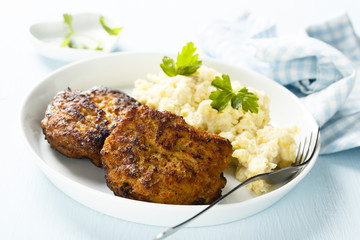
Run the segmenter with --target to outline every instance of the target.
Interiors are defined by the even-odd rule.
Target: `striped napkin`
[[[248,13],[245,13],[235,20],[229,21],[218,21],[212,23],[203,31],[200,37],[201,49],[206,55],[246,67],[263,74],[285,86],[298,96],[313,115],[321,128],[322,141],[320,150],[322,154],[340,151],[360,146],[360,80],[356,80],[356,68],[360,69],[360,40],[356,35],[349,17],[345,14],[321,24],[308,27],[306,33],[299,35],[278,37],[276,33],[276,25],[259,19]]]

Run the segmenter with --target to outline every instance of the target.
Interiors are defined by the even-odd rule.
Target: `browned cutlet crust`
[[[103,164],[106,172],[106,179],[108,187],[118,196],[150,202],[172,204],[209,204],[221,195],[221,189],[226,185],[226,180],[223,176],[223,170],[229,166],[229,158],[232,154],[232,147],[229,141],[219,136],[196,129],[188,124],[180,117],[167,111],[161,112],[143,105],[129,110],[105,142],[101,152]]]
[[[45,114],[45,118],[41,122],[41,126],[46,140],[50,143],[51,147],[68,157],[73,158],[80,158],[87,157],[98,167],[102,166],[100,151],[106,138],[111,133],[117,122],[121,120],[121,116],[129,107],[140,106],[138,102],[121,91],[117,91],[101,87],[103,88],[96,88],[86,91],[71,90],[71,89],[58,93],[48,107]]]
[[[100,87],[96,87],[86,92],[90,99],[95,105],[106,113],[106,117],[108,121],[107,126],[112,131],[116,125],[118,121],[120,121],[122,115],[126,112],[129,107],[136,107],[142,105],[133,98],[121,91],[111,89],[103,87],[99,88]]]

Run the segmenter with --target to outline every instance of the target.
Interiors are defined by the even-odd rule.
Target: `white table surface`
[[[38,21],[50,19],[61,19],[62,13],[94,12],[113,15],[124,25],[123,37],[118,49],[136,51],[168,51],[177,52],[188,40],[197,43],[198,32],[209,20],[219,18],[233,18],[246,9],[278,22],[280,34],[293,34],[311,24],[319,23],[344,12],[349,14],[358,33],[360,28],[360,2],[355,0],[329,1],[304,0],[300,1],[275,0],[269,1],[194,1],[142,1],[138,0],[126,1],[77,1],[73,0],[51,1],[40,0],[32,1],[0,1],[0,107],[1,111],[0,138],[1,159],[0,176],[0,239],[150,239],[165,228],[142,225],[113,218],[90,209],[73,200],[55,187],[47,178],[36,164],[34,158],[21,136],[19,125],[19,110],[25,95],[48,74],[65,64],[40,56],[32,46],[28,38],[27,31],[30,24]],[[232,223],[209,227],[185,228],[168,239],[341,239],[360,239],[360,147],[351,150],[329,155],[320,156],[313,170],[287,195],[273,206],[253,216]]]

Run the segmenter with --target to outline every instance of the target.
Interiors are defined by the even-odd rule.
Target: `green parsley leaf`
[[[75,43],[73,38],[72,40],[72,36],[76,36],[88,39],[96,43],[96,47],[93,47],[92,50],[103,50],[102,43],[102,42],[90,36],[80,33],[74,31],[72,24],[72,15],[68,14],[63,14],[64,23],[68,26],[68,32],[62,44],[60,45],[63,47],[75,48],[80,49],[89,49],[91,48],[82,43]],[[112,29],[105,24],[103,15],[102,17],[101,15],[100,20],[99,20],[102,26],[109,35],[118,35],[119,31],[123,30],[121,29],[123,28],[114,28]]]
[[[69,14],[63,14],[64,23],[68,26],[69,32],[65,37],[65,39],[61,46],[64,47],[68,46],[71,47],[71,37],[74,33],[72,25],[72,16]]]
[[[258,113],[258,111],[259,105],[257,104],[258,98],[256,95],[250,92],[249,92],[247,88],[243,87],[243,88],[239,90],[231,100],[231,105],[234,109],[238,109],[241,107],[246,112],[250,111],[252,113]]]
[[[100,22],[105,31],[110,35],[115,35],[116,37],[123,28],[122,27],[116,28],[111,28],[105,24],[104,19],[104,18],[102,15],[100,18]]]
[[[213,93],[212,91],[209,97],[212,101],[211,106],[219,111],[220,111],[224,110],[227,106],[229,102],[232,98],[233,97],[233,93],[228,91],[214,91]]]
[[[70,40],[72,33],[68,33],[70,34],[67,34],[64,41],[61,46],[64,47],[68,46],[71,47],[71,41]]]
[[[95,49],[95,50],[99,50],[100,51],[104,49],[102,47],[98,45]]]
[[[171,77],[176,76],[176,66],[174,60],[172,58],[165,56],[163,59],[163,63],[159,65],[161,66],[161,67],[165,73],[167,75]]]
[[[211,85],[219,89],[226,90],[232,92],[233,92],[231,84],[230,77],[227,75],[223,74],[221,79],[219,76],[216,76],[214,80],[212,81]]]
[[[176,64],[175,61],[171,58],[166,56],[163,58],[163,62],[160,66],[164,72],[166,74],[171,77],[178,75],[183,75],[187,76],[192,74],[196,72],[198,68],[200,68],[202,61],[198,59],[198,54],[194,54],[196,50],[193,43],[189,42],[186,46],[184,46],[181,53],[178,53]]]
[[[215,78],[212,82],[211,85],[217,88],[217,90],[210,93],[209,99],[213,101],[209,104],[215,109],[219,111],[224,110],[228,105],[230,101],[232,108],[239,110],[241,106],[241,108],[246,112],[250,111],[252,113],[258,113],[259,106],[257,102],[259,100],[257,96],[253,93],[248,91],[247,87],[244,87],[235,93],[232,88],[230,78],[228,75],[223,74],[221,78],[217,76]]]
[[[72,16],[69,14],[63,14],[64,22],[64,23],[68,25],[70,32],[74,32],[72,26]]]

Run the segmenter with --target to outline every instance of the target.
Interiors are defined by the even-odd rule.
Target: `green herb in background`
[[[225,109],[230,101],[232,108],[239,110],[241,106],[245,112],[251,111],[249,112],[253,113],[258,113],[259,104],[257,104],[258,98],[254,93],[249,92],[247,88],[245,87],[241,89],[235,93],[232,88],[230,78],[228,75],[223,74],[221,78],[217,76],[212,82],[211,85],[217,88],[219,90],[211,92],[209,97],[211,101],[212,99],[211,106],[215,109],[221,111]]]
[[[69,48],[71,44],[70,41],[71,36],[74,34],[74,31],[72,27],[72,16],[68,14],[63,14],[64,22],[67,26],[68,24],[69,32],[66,36],[64,41],[61,46],[66,47],[64,46],[69,46]]]
[[[104,19],[104,18],[102,15],[100,18],[100,22],[105,31],[110,35],[114,35],[117,36],[122,29],[122,27],[116,28],[111,28],[105,24]]]
[[[196,72],[198,68],[200,68],[202,61],[198,59],[198,54],[194,54],[196,50],[193,43],[189,42],[186,46],[184,46],[181,53],[178,53],[176,64],[175,61],[171,58],[166,56],[163,58],[163,62],[160,66],[166,75],[170,76],[171,77],[178,75],[190,75]]]
[[[74,31],[72,24],[72,16],[69,14],[64,14],[63,13],[64,23],[68,26],[69,32],[65,37],[65,39],[61,46],[64,47],[76,48],[85,49],[90,49],[87,45],[80,43],[82,44],[75,44],[71,39],[72,36],[78,36],[86,38],[91,40],[95,42],[97,46],[92,50],[103,50],[102,46],[101,48],[102,42],[90,36],[80,33]],[[104,21],[104,17],[102,15],[99,20],[100,24],[109,35],[115,35],[117,36],[122,29],[123,28],[115,28],[111,29],[109,26],[108,27]]]

